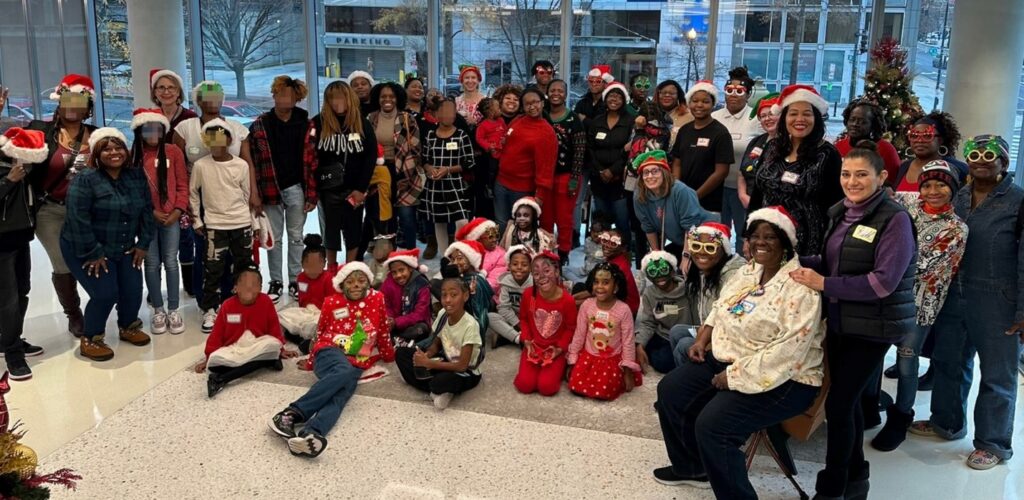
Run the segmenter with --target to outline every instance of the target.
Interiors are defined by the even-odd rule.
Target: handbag
[[[335,190],[342,187],[344,183],[345,165],[339,162],[331,162],[329,163],[321,163],[316,170],[317,180],[317,190],[324,191]]]

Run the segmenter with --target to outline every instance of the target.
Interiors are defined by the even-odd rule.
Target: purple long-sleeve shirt
[[[431,325],[430,302],[430,287],[425,285],[421,287],[415,300],[414,309],[408,314],[402,314],[404,290],[389,274],[381,286],[381,291],[384,295],[387,313],[395,322],[395,330],[402,330],[420,322],[424,322],[428,325]]]

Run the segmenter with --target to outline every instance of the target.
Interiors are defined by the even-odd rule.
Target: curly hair
[[[522,89],[520,86],[511,84],[504,84],[495,89],[492,95],[494,99],[498,100],[499,104],[502,102],[505,95],[510,94],[510,93],[514,95],[518,98],[521,98],[522,93]]]
[[[290,88],[293,90],[297,102],[305,99],[308,94],[308,88],[303,80],[294,79],[287,75],[278,75],[274,79],[271,86],[271,93],[274,95],[286,88]]]
[[[869,139],[876,142],[880,140],[887,129],[887,123],[885,119],[885,112],[873,101],[861,98],[852,100],[849,105],[845,108],[842,114],[844,127],[847,125],[854,109],[861,107],[867,108],[871,114]]]
[[[961,134],[951,114],[939,110],[935,110],[915,121],[914,125],[922,124],[935,126],[936,134],[940,141],[940,145],[944,145],[951,153],[958,150],[961,138]]]
[[[731,69],[728,74],[729,81],[737,81],[746,88],[748,93],[753,89],[755,82],[750,76],[746,66],[741,66]]]
[[[396,100],[396,110],[401,111],[405,109],[407,104],[407,94],[402,86],[394,82],[384,82],[376,84],[371,90],[370,95],[370,104],[373,111],[380,111],[380,98],[381,94],[385,88],[392,90]]]
[[[606,261],[597,264],[588,275],[585,284],[586,290],[593,296],[593,286],[597,273],[602,271],[609,272],[616,287],[615,291],[615,295],[618,300],[623,301],[627,300],[627,284],[626,277],[622,270],[617,266]]]

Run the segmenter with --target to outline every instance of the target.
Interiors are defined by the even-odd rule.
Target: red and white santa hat
[[[604,82],[606,84],[612,83],[614,81],[614,77],[611,73],[611,65],[597,64],[599,65],[593,65],[588,73],[588,77],[601,78]]]
[[[620,82],[614,81],[607,85],[602,94],[602,100],[606,100],[610,92],[614,90],[617,90],[621,92],[625,98],[629,96],[629,93],[625,85]]]
[[[488,219],[480,217],[476,217],[466,224],[455,233],[456,240],[470,240],[474,241],[479,240],[491,227],[497,231],[498,227],[496,223]]]
[[[465,256],[475,270],[482,276],[486,276],[485,271],[481,269],[482,260],[486,252],[482,244],[473,240],[463,240],[452,243],[445,251],[444,256],[450,259],[452,253],[457,250]]]
[[[133,117],[129,129],[134,130],[148,123],[158,123],[163,126],[165,132],[170,130],[170,122],[163,114],[161,110],[157,108],[139,108],[133,111]]]
[[[667,261],[672,269],[674,270],[678,268],[678,259],[670,253],[662,250],[656,250],[650,252],[642,258],[640,269],[645,270],[650,263],[657,260],[663,260]]]
[[[518,253],[524,253],[531,262],[534,256],[531,248],[525,245],[518,244],[510,247],[506,253],[505,258],[506,266],[511,265],[511,259],[514,255]]]
[[[96,146],[101,140],[110,138],[117,139],[127,148],[129,143],[124,134],[117,129],[112,127],[103,127],[92,132],[88,140],[90,151],[96,151]]]
[[[150,86],[151,90],[155,88],[158,80],[164,77],[169,77],[175,81],[182,93],[183,93],[185,88],[183,80],[181,76],[172,70],[160,68],[154,68],[150,70]]]
[[[779,103],[772,107],[772,113],[777,115],[788,106],[797,102],[804,102],[808,103],[818,110],[823,116],[827,115],[829,106],[827,101],[823,98],[813,86],[797,84],[785,87],[779,95]]]
[[[749,214],[747,224],[748,229],[753,226],[756,222],[763,221],[768,222],[780,228],[787,236],[793,247],[797,247],[796,221],[784,207],[776,205],[763,208],[755,211]]]
[[[693,85],[685,94],[685,99],[688,104],[692,97],[697,92],[702,91],[707,93],[712,97],[713,104],[719,102],[719,95],[718,90],[712,81],[706,80],[700,80]]]
[[[518,208],[524,205],[529,206],[534,209],[537,218],[541,217],[542,211],[541,206],[539,201],[535,197],[529,196],[525,196],[516,201],[513,205],[512,210],[512,217],[518,209]]]
[[[358,78],[363,78],[367,79],[371,86],[377,85],[372,75],[365,71],[361,70],[357,70],[350,73],[346,81],[350,86],[354,80]]]
[[[377,143],[377,150],[376,165],[385,165],[385,152],[383,144]]]
[[[708,235],[715,239],[719,245],[723,248],[726,254],[731,256],[734,252],[734,247],[730,244],[731,236],[731,231],[729,227],[723,224],[715,222],[706,222],[698,226],[693,226],[688,232],[687,239],[691,241],[696,241],[700,235]]]
[[[390,264],[396,262],[400,262],[406,264],[411,268],[417,270],[422,274],[426,274],[428,270],[427,266],[419,264],[419,259],[420,251],[417,247],[409,250],[400,250],[391,252],[383,263],[384,267],[389,268]]]
[[[60,99],[60,95],[65,92],[84,93],[92,97],[95,97],[95,88],[92,80],[86,76],[75,74],[67,74],[61,81],[50,95],[50,99],[56,101]]]
[[[362,272],[368,281],[372,280],[373,274],[369,267],[364,263],[360,261],[353,261],[344,264],[343,266],[339,268],[336,274],[331,280],[336,291],[343,292],[342,285],[346,278],[354,272]]]
[[[12,127],[0,136],[0,152],[12,159],[29,164],[41,163],[46,160],[48,153],[48,148],[46,144],[45,135],[42,131],[23,129],[19,127]]]

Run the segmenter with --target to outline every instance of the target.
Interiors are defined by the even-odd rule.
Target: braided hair
[[[157,173],[157,186],[159,198],[161,204],[166,203],[168,194],[167,178],[168,166],[166,155],[166,130],[161,130],[157,146],[158,150]],[[144,169],[144,153],[143,155],[144,142],[142,130],[144,126],[139,126],[134,131],[134,137],[132,149],[133,168]]]

